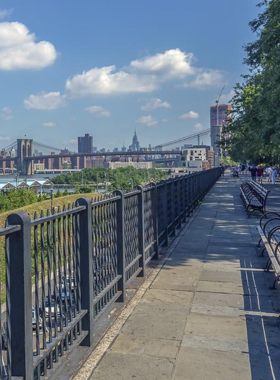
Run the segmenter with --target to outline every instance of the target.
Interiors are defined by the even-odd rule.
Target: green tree
[[[264,156],[270,163],[275,157],[278,162],[280,154],[279,150],[280,140],[280,109],[279,105],[280,93],[280,0],[264,0],[258,6],[263,8],[263,10],[256,19],[250,22],[250,26],[252,30],[257,36],[256,40],[246,45],[245,48],[247,55],[245,62],[248,66],[249,74],[243,76],[243,84],[238,83],[235,88],[235,95],[231,102],[233,108],[232,113],[232,120],[225,130],[224,137],[221,144],[229,151],[230,156],[234,159],[239,161],[248,159],[257,163],[263,161]]]

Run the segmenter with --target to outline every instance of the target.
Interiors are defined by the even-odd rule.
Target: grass
[[[26,213],[30,215],[31,219],[33,219],[35,211],[39,218],[42,210],[46,216],[47,210],[50,210],[51,203],[49,199],[45,201],[39,202],[2,213],[0,215],[0,228],[4,227],[7,216],[13,213],[21,211]],[[64,205],[65,206],[68,207],[69,203],[71,208],[73,203],[78,199],[82,197],[86,197],[90,199],[101,195],[94,193],[88,193],[86,194],[74,194],[63,197],[53,199],[53,207],[56,208],[60,207],[62,211]],[[6,294],[5,289],[5,271],[6,267],[5,258],[5,253],[4,249],[5,245],[5,241],[4,237],[0,237],[0,274],[1,288],[0,301],[1,303],[5,302],[5,298]],[[33,254],[34,250],[34,229],[32,228],[31,234],[32,268],[32,272],[34,275],[34,258]],[[47,246],[46,239],[46,229],[45,227],[44,236],[45,247]],[[66,245],[68,242],[68,238],[71,239],[71,236],[66,236]],[[67,219],[66,227],[70,222]],[[39,250],[40,248],[40,237],[39,239]],[[34,283],[34,277],[31,282]],[[40,257],[39,259],[39,265],[40,263]]]
[[[0,214],[0,226],[1,228],[5,226],[6,217],[12,213],[13,213],[21,211],[26,213],[30,215],[31,219],[33,219],[34,214],[36,211],[38,217],[43,210],[44,214],[48,211],[47,210],[51,208],[51,201],[49,200],[48,200],[36,203],[5,212]],[[85,194],[74,194],[63,197],[53,199],[53,207],[59,207],[62,209],[65,204],[66,207],[70,203],[71,205],[78,199],[82,197],[86,197],[90,199],[98,195],[95,193],[87,193]]]

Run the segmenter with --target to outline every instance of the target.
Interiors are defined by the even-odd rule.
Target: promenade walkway
[[[185,227],[178,238],[175,247],[149,288],[124,325],[114,342],[98,364],[90,378],[92,380],[224,380],[273,380],[280,379],[280,329],[279,325],[280,297],[280,290],[269,290],[275,276],[271,273],[266,273],[263,269],[266,259],[259,256],[256,244],[258,237],[255,227],[259,221],[259,216],[247,219],[239,195],[240,179],[235,180],[228,175],[219,180],[206,197],[189,226]],[[275,206],[279,209],[280,195],[279,186],[275,186],[269,201],[269,209]]]

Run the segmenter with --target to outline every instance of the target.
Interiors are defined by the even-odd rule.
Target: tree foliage
[[[142,185],[144,183],[152,181],[158,181],[166,179],[167,175],[163,171],[156,169],[137,169],[131,166],[124,168],[111,169],[101,168],[92,168],[84,169],[83,172],[75,173],[64,175],[59,175],[51,180],[56,184],[69,184],[76,185],[76,189],[82,190],[83,188],[90,189],[89,185],[95,186],[100,183],[109,183],[108,190],[112,191],[119,189],[127,190],[138,185]]]
[[[280,144],[280,0],[264,0],[258,6],[262,8],[262,13],[254,20],[249,23],[252,30],[257,36],[256,40],[244,46],[247,54],[245,62],[249,69],[249,74],[243,76],[243,83],[237,83],[235,87],[235,95],[231,101],[232,107],[232,120],[225,129],[222,144],[229,152],[232,159],[240,161],[247,159],[256,162],[261,162],[264,160],[268,162],[277,161],[279,162],[280,154],[279,148]]]

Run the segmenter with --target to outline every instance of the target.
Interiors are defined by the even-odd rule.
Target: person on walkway
[[[276,181],[277,171],[276,167],[272,167],[270,174],[271,178],[271,181],[273,185],[274,185]]]
[[[253,181],[257,181],[256,180],[257,169],[255,165],[252,165],[249,169],[249,170],[251,173],[251,178]]]
[[[258,166],[257,171],[257,181],[260,183],[262,183],[263,172],[263,168],[260,166]]]
[[[267,181],[270,182],[271,180],[271,170],[272,170],[270,166],[268,167],[267,167],[265,171],[267,175]]]
[[[224,176],[224,174],[225,168],[222,164],[220,165],[221,171],[221,176],[225,177]]]

